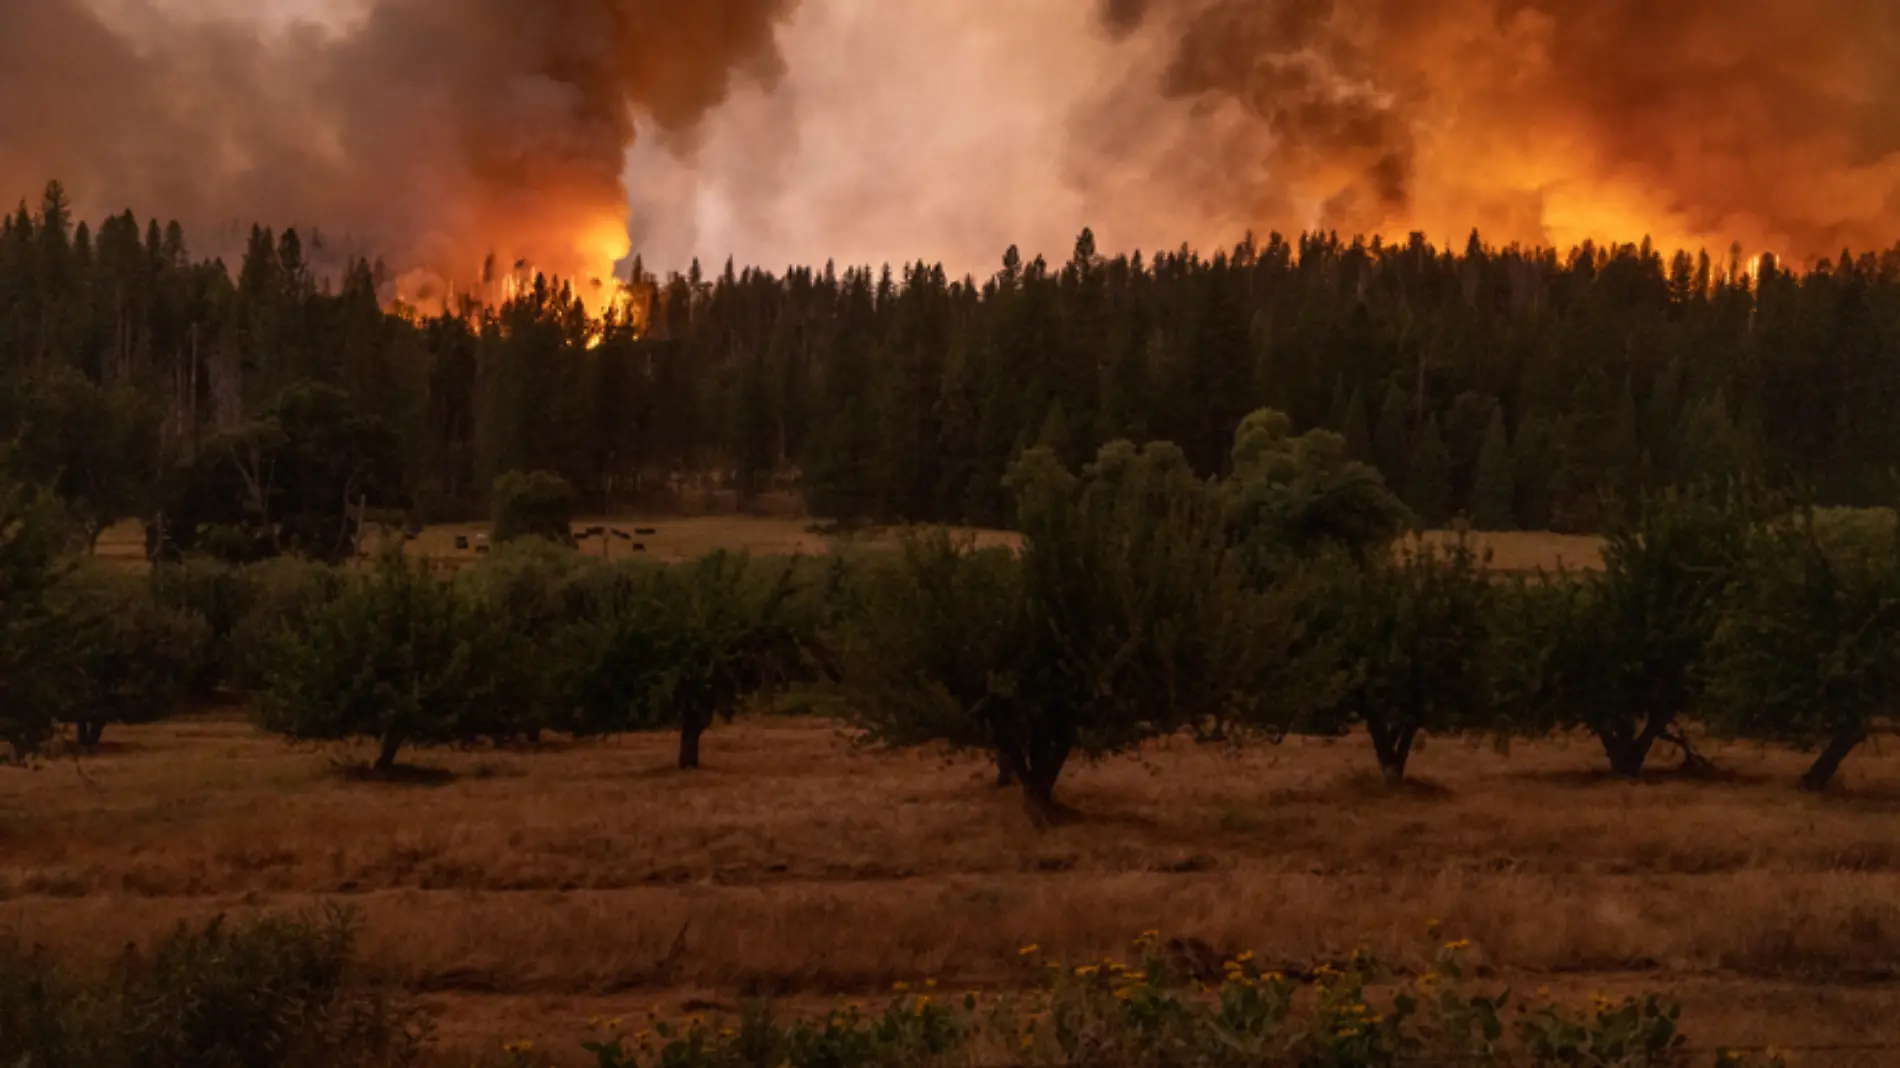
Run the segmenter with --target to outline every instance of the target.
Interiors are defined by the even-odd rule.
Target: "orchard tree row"
[[[347,570],[286,557],[240,567],[196,558],[138,575],[62,561],[57,500],[17,485],[0,498],[0,723],[17,753],[30,753],[70,722],[78,745],[96,745],[106,724],[161,716],[189,695],[246,694],[265,728],[297,739],[370,741],[384,771],[409,747],[536,740],[545,730],[585,737],[656,728],[679,731],[681,767],[698,766],[703,732],[750,704],[792,694],[801,707],[831,710],[890,746],[946,744],[993,754],[1002,781],[1020,783],[1039,814],[1053,814],[1064,768],[1165,736],[1276,742],[1291,734],[1365,737],[1387,779],[1398,782],[1422,736],[1540,737],[1581,731],[1596,736],[1614,773],[1637,777],[1662,747],[1697,762],[1690,722],[1717,736],[1777,741],[1818,752],[1802,784],[1822,788],[1859,743],[1889,728],[1900,691],[1900,544],[1892,511],[1789,511],[1734,493],[1651,496],[1610,532],[1602,571],[1500,577],[1465,543],[1399,537],[1408,517],[1372,467],[1349,458],[1343,437],[1323,430],[1294,435],[1283,414],[1263,409],[1244,420],[1222,477],[1201,477],[1174,444],[1113,442],[1078,469],[1044,446],[1028,450],[1007,475],[1021,548],[980,549],[941,530],[910,534],[897,548],[775,559],[720,553],[680,565],[599,562],[556,540],[567,531],[558,475],[504,478],[498,525],[515,539],[478,565],[450,575],[399,554]]]
[[[1631,501],[1659,488],[1743,476],[1841,506],[1890,503],[1900,441],[1900,251],[1842,256],[1796,270],[1635,245],[1552,250],[1352,241],[1328,234],[1246,241],[1229,250],[1104,257],[1086,231],[1063,263],[1008,254],[991,278],[951,278],[939,267],[736,269],[655,277],[636,264],[626,301],[598,320],[556,279],[483,277],[499,300],[404,308],[378,264],[339,260],[318,234],[255,228],[241,248],[196,247],[181,228],[123,214],[90,225],[74,220],[66,192],[56,185],[0,222],[0,435],[29,479],[53,484],[80,536],[128,515],[167,523],[183,537],[250,517],[234,548],[332,553],[364,509],[408,509],[433,520],[483,513],[493,481],[510,470],[547,470],[568,480],[585,511],[664,507],[689,492],[722,487],[744,506],[772,489],[793,490],[823,516],[1004,525],[1017,507],[1003,476],[1035,444],[1072,469],[1114,440],[1172,440],[1195,471],[1226,474],[1231,436],[1244,414],[1266,405],[1287,413],[1295,429],[1331,428],[1429,525],[1463,514],[1481,528],[1599,529],[1605,500]]]

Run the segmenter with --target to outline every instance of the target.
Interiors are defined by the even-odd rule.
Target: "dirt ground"
[[[1362,943],[1399,965],[1422,965],[1441,938],[1469,938],[1493,982],[1578,998],[1657,988],[1684,999],[1686,1029],[1707,1044],[1797,1044],[1893,1040],[1900,993],[1900,754],[1869,749],[1851,757],[1836,795],[1797,794],[1801,756],[1752,746],[1710,747],[1723,778],[1605,781],[1588,741],[1493,748],[1434,742],[1413,760],[1420,784],[1395,793],[1377,786],[1363,741],[1302,741],[1230,751],[1174,742],[1074,771],[1060,787],[1080,821],[1040,831],[980,759],[861,749],[831,721],[755,718],[708,735],[706,771],[673,771],[671,736],[418,756],[439,773],[405,785],[356,782],[337,772],[348,752],[291,748],[221,714],[110,732],[101,756],[0,773],[0,930],[83,956],[108,954],[180,921],[224,911],[344,903],[361,913],[364,956],[375,970],[425,996],[436,1013],[445,1063],[463,1063],[523,1037],[545,1050],[575,1050],[590,1016],[728,1011],[756,994],[802,1001],[875,996],[897,980],[938,979],[946,989],[1005,988],[1021,980],[1018,945],[1070,957],[1117,952],[1150,927],[1291,965],[1347,954]]]

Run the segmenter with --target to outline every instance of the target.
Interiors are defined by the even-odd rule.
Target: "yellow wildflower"
[[[1094,976],[1098,973],[1098,968],[1094,966],[1082,966],[1074,969],[1073,974],[1079,978],[1090,978]]]
[[[720,1031],[720,1036],[724,1038],[735,1038],[738,1034],[738,1030],[731,1028],[725,1028]]]
[[[1250,950],[1241,953],[1235,958],[1237,962],[1244,963],[1252,961],[1255,957],[1254,952]]]
[[[525,1054],[532,1051],[534,1045],[532,1041],[523,1039],[504,1044],[502,1048],[504,1052],[518,1055]]]
[[[1450,951],[1458,951],[1466,949],[1471,946],[1471,942],[1467,939],[1461,939],[1452,942],[1446,943],[1444,949]]]
[[[938,981],[934,978],[927,978],[924,983],[925,988],[930,989],[935,989],[938,985]]]
[[[911,988],[907,982],[900,981],[893,983],[892,990],[900,993],[908,991]]]
[[[1030,956],[1038,952],[1040,948],[1039,945],[1032,943],[1019,948],[1018,955],[1024,957]]]

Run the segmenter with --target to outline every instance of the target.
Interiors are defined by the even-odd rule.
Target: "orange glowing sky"
[[[1008,245],[1062,259],[1085,225],[1105,251],[1230,245],[1248,231],[1424,232],[1437,243],[1460,245],[1475,226],[1492,244],[1627,241],[1811,257],[1900,239],[1900,36],[1900,5],[1833,0],[1115,0],[1113,20],[1101,0],[561,0],[527,9],[509,0],[37,0],[0,11],[0,182],[28,192],[52,172],[65,178],[85,210],[135,208],[237,233],[250,222],[323,227],[385,257],[412,294],[469,291],[487,251],[573,277],[596,309],[631,252],[656,271],[706,265],[941,261],[954,272],[987,273]]]

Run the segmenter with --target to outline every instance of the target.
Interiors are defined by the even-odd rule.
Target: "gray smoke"
[[[122,0],[110,9],[76,0],[21,0],[0,5],[0,191],[30,197],[48,178],[62,179],[86,213],[123,210],[180,218],[215,236],[251,222],[321,228],[335,239],[384,254],[395,269],[471,281],[489,254],[571,276],[602,273],[625,248],[627,192],[621,175],[639,123],[649,124],[676,147],[691,147],[694,126],[741,81],[770,85],[782,72],[773,29],[795,0],[365,0],[343,20],[270,29],[255,18],[181,14],[152,0]]]

